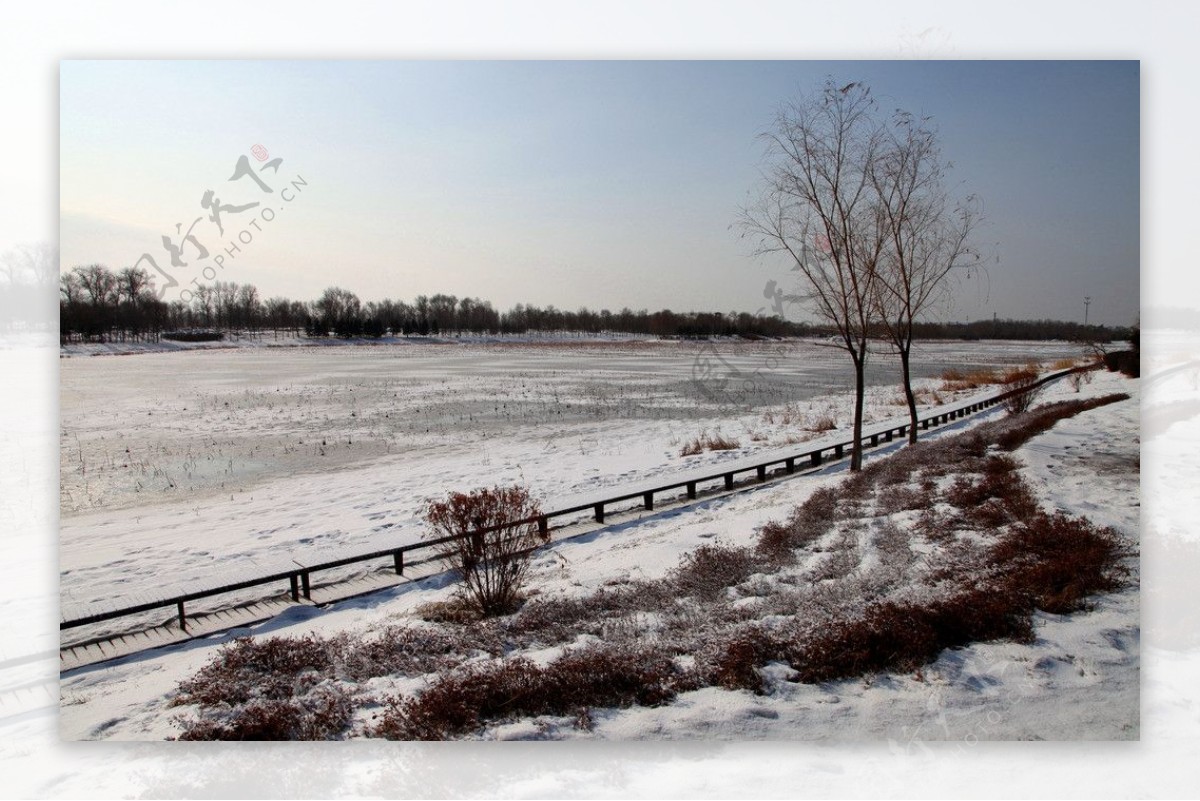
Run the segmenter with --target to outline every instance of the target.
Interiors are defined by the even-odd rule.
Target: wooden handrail
[[[695,497],[695,484],[724,479],[728,488],[733,475],[753,471],[765,481],[767,468],[784,464],[790,473],[794,471],[796,463],[806,459],[812,466],[821,465],[824,453],[831,450],[838,458],[855,443],[850,439],[791,454],[785,453],[766,460],[750,461],[658,484],[618,492],[614,494],[469,532],[392,547],[309,565],[297,563],[297,567],[218,587],[189,592],[162,599],[79,616],[60,622],[60,631],[173,606],[177,608],[181,627],[186,629],[185,603],[226,593],[288,580],[294,600],[298,600],[299,586],[303,585],[305,598],[309,595],[309,577],[312,573],[352,564],[390,557],[394,559],[397,573],[402,573],[405,554],[433,548],[454,540],[518,526],[535,524],[547,531],[549,519],[594,509],[597,520],[603,522],[604,506],[643,497],[650,509],[654,494],[686,487],[689,497]],[[992,407],[1011,397],[1034,390],[1073,373],[1096,369],[1100,362],[1047,375],[1028,386],[1012,390],[984,399],[958,405],[917,420],[922,426],[935,425]],[[861,442],[877,446],[879,438],[900,432],[901,437],[909,426],[908,422],[865,433]]]

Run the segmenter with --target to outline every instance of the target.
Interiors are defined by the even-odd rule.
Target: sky
[[[755,257],[736,226],[739,210],[762,183],[763,140],[781,103],[818,90],[825,79],[867,82],[883,110],[903,108],[934,119],[954,191],[978,197],[986,219],[976,239],[988,255],[987,269],[959,282],[953,301],[933,311],[935,320],[1002,318],[1084,320],[1101,323],[1127,325],[1137,321],[1139,304],[1139,64],[1135,61],[67,61],[60,64],[60,241],[63,269],[90,263],[151,268],[143,253],[180,284],[166,292],[168,301],[193,284],[221,280],[256,284],[261,295],[313,299],[327,286],[343,286],[366,300],[444,293],[488,299],[497,305],[769,312],[768,281],[792,282],[785,261]],[[221,232],[201,203],[210,189],[221,208]],[[181,247],[176,268],[162,237]],[[254,176],[237,174],[239,157]]]

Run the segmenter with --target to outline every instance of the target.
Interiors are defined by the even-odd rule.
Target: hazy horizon
[[[945,155],[954,165],[950,180],[981,200],[987,221],[977,240],[993,255],[985,279],[965,282],[952,306],[937,310],[936,319],[969,321],[991,317],[1083,321],[1085,295],[1091,297],[1089,322],[1128,326],[1138,318],[1139,296],[1139,67],[1137,62],[61,62],[60,214],[62,268],[101,262],[116,271],[147,253],[179,279],[256,285],[262,296],[312,300],[327,286],[342,286],[366,301],[441,293],[489,299],[499,310],[520,302],[569,309],[771,312],[764,290],[772,279],[786,289],[792,278],[786,263],[750,258],[750,246],[738,238],[737,209],[758,186],[762,145],[757,135],[769,127],[778,104],[818,88],[825,78],[866,81],[886,112],[895,106],[933,116]],[[169,235],[177,246],[197,218],[193,232],[210,255],[198,261],[196,246],[183,244],[180,268],[172,268],[161,237]],[[201,207],[202,196],[212,189],[223,211],[223,235]],[[240,156],[271,190],[267,194],[249,174],[229,181]],[[197,269],[225,253],[224,267],[209,281]],[[275,217],[250,230],[245,222],[268,208]]]

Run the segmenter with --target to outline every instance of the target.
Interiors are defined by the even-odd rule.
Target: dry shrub
[[[240,638],[221,648],[213,659],[190,678],[180,683],[172,705],[191,705],[210,706],[243,704],[254,699],[278,700],[292,698],[297,688],[307,683],[310,687],[330,676],[335,660],[335,649],[328,640],[309,635],[302,637],[274,637],[259,640]]]
[[[825,627],[800,645],[792,667],[798,671],[800,681],[814,683],[854,677],[886,670],[910,671],[933,660],[944,649],[983,640],[1006,639],[1029,641],[1032,637],[1031,611],[1020,595],[987,588],[957,593],[922,606],[884,601],[869,605],[860,618],[837,622]]]
[[[344,636],[339,640],[341,648],[337,676],[354,681],[363,681],[374,677],[398,674],[405,675],[418,675],[443,669],[451,662],[454,655],[484,646],[484,650],[494,654],[500,651],[499,643],[487,643],[478,638],[471,639],[460,633],[422,627],[394,626],[369,639],[360,639]]]
[[[941,391],[955,391],[972,390],[1002,382],[1002,377],[995,370],[987,369],[976,369],[965,373],[955,369],[950,369],[943,372],[942,377],[943,383],[941,387]]]
[[[824,518],[832,521],[836,510],[839,493],[833,487],[824,487],[816,490],[803,502],[797,508],[797,516],[807,518]]]
[[[913,528],[914,533],[934,543],[942,544],[952,541],[955,537],[955,533],[961,526],[961,520],[957,514],[949,515],[938,509],[931,507],[923,510],[915,522]]]
[[[543,533],[532,519],[540,514],[540,506],[525,487],[515,486],[476,490],[468,493],[452,492],[445,501],[429,501],[425,511],[425,519],[432,531],[431,539],[445,539],[435,546],[439,554],[455,571],[461,579],[459,593],[483,616],[508,614],[517,607],[533,549],[550,541],[548,532]]]
[[[991,559],[1005,572],[1004,581],[1015,590],[1026,594],[1037,607],[1051,613],[1064,614],[1082,608],[1086,597],[1099,592],[1110,592],[1122,587],[1128,574],[1121,561],[1130,554],[1115,530],[1099,527],[1084,518],[1074,518],[1061,513],[1051,514],[1039,513],[1015,528],[992,550]]]
[[[861,560],[861,555],[858,551],[856,537],[849,533],[842,537],[835,549],[819,561],[808,573],[809,580],[814,583],[826,581],[837,581],[846,577],[858,566]]]
[[[884,486],[877,495],[876,509],[879,514],[890,515],[909,510],[923,509],[929,502],[928,494],[915,487],[899,484]]]
[[[984,462],[983,476],[959,476],[946,492],[945,500],[959,509],[964,520],[981,527],[990,529],[1022,520],[1038,511],[1037,499],[1016,471],[1017,463],[1008,456],[991,456]]]
[[[760,694],[764,689],[759,667],[777,657],[780,647],[774,639],[758,628],[751,628],[736,633],[729,637],[719,646],[717,655],[706,675],[708,683],[728,689],[747,689]]]
[[[808,430],[819,433],[822,432],[832,431],[837,429],[836,421],[834,417],[828,414],[821,414],[811,419],[807,426]]]
[[[460,596],[455,596],[443,601],[433,601],[422,604],[416,608],[415,613],[420,619],[430,622],[465,625],[481,620],[485,617],[470,600]]]
[[[718,432],[712,435],[707,431],[703,431],[684,446],[681,451],[681,456],[690,456],[699,454],[706,450],[732,450],[741,447],[739,441],[724,436]]]
[[[714,598],[727,588],[741,583],[757,569],[756,562],[748,549],[708,543],[684,555],[679,565],[669,575],[668,580],[683,594],[709,599]]]
[[[776,565],[782,565],[794,560],[794,546],[792,530],[790,526],[776,521],[770,521],[759,528],[757,533],[756,552],[759,557]]]
[[[337,737],[349,724],[353,708],[344,691],[330,680],[337,656],[337,645],[329,640],[308,636],[299,638],[279,637],[256,641],[248,638],[239,639],[221,649],[213,659],[192,677],[180,683],[171,705],[198,705],[199,719],[183,720],[182,740],[321,740]]]
[[[412,740],[443,740],[479,729],[488,722],[524,716],[545,715],[579,715],[579,710],[597,707],[655,706],[671,701],[678,692],[700,686],[694,674],[679,667],[667,654],[647,647],[590,646],[566,653],[543,668],[520,656],[470,668],[438,679],[415,698],[397,698],[389,701],[372,735],[389,739]]]
[[[1052,364],[1050,369],[1055,372],[1064,370],[1073,369],[1077,363],[1075,359],[1064,358],[1057,360]]]
[[[637,612],[664,609],[675,603],[677,596],[673,586],[667,582],[634,581],[615,588],[603,588],[587,596],[575,597],[538,598],[525,604],[517,614],[498,622],[498,633],[504,639],[511,642],[547,645],[572,641],[581,634],[603,635],[611,621]]]
[[[344,690],[331,683],[326,683],[301,696],[288,699],[256,699],[244,704],[222,709],[207,709],[200,719],[186,722],[179,740],[190,741],[218,740],[223,741],[311,741],[335,739],[345,732],[351,721],[354,707]]]
[[[794,508],[787,521],[782,523],[772,521],[760,528],[756,550],[760,556],[777,562],[786,558],[791,551],[809,544],[832,530],[837,510],[838,493],[834,488],[824,487],[816,490],[801,504]]]
[[[1029,410],[1040,393],[1040,387],[1034,387],[1038,380],[1038,371],[1025,368],[1017,368],[1009,371],[1004,375],[1002,383],[1005,392],[1011,393],[1002,402],[1005,409],[1011,416],[1023,413]]]
[[[1059,420],[1099,407],[1124,400],[1128,400],[1130,396],[1125,393],[1115,393],[1092,399],[1057,402],[1040,407],[1033,413],[1020,421],[1001,420],[978,427],[981,434],[985,431],[1000,448],[1011,451],[1027,442],[1035,436],[1048,430]]]

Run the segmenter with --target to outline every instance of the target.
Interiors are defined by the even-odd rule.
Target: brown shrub
[[[826,414],[822,414],[813,418],[807,426],[808,430],[816,432],[825,432],[837,429],[836,421],[833,416]]]
[[[311,741],[335,739],[346,730],[352,719],[353,705],[346,693],[336,685],[325,684],[299,697],[287,699],[255,699],[246,703],[222,709],[207,709],[198,720],[184,722],[184,730],[178,739],[186,741],[216,740],[227,741]]]
[[[509,614],[518,606],[521,590],[533,550],[549,541],[549,534],[542,532],[536,522],[526,522],[540,514],[540,505],[523,486],[515,486],[476,490],[469,493],[451,492],[445,501],[431,501],[426,505],[425,520],[432,530],[431,538],[445,540],[435,546],[439,555],[455,570],[461,581],[459,592],[482,616]]]
[[[1115,530],[1099,527],[1084,518],[1076,518],[1060,513],[1038,513],[1007,534],[991,552],[991,560],[1004,571],[1004,581],[1015,590],[1027,595],[1037,607],[1051,613],[1062,614],[1082,609],[1085,597],[1101,592],[1110,592],[1122,587],[1128,574],[1121,561],[1130,554]]]
[[[362,681],[375,677],[398,674],[403,675],[418,675],[446,668],[453,660],[454,655],[480,648],[494,654],[500,652],[499,642],[484,642],[482,637],[469,638],[462,633],[422,627],[394,626],[369,639],[352,638],[345,635],[338,639],[340,650],[336,672],[338,677],[354,681]]]
[[[1038,380],[1038,371],[1027,368],[1017,368],[1009,371],[1004,375],[1002,383],[1005,392],[1012,393],[1001,402],[1005,409],[1010,415],[1020,414],[1029,410],[1040,393],[1040,387],[1034,387]]]
[[[759,528],[757,533],[756,552],[760,557],[777,565],[781,565],[792,560],[794,547],[791,527],[777,521],[770,521]]]
[[[928,505],[929,499],[927,494],[916,488],[907,485],[895,484],[881,489],[878,494],[876,505],[876,510],[879,514],[890,515],[903,511],[921,509]]]
[[[708,599],[715,598],[727,588],[739,584],[757,569],[756,562],[748,549],[707,543],[684,555],[679,565],[669,574],[668,579],[681,594]]]
[[[922,606],[884,601],[870,604],[859,619],[835,622],[801,644],[792,667],[797,670],[801,681],[813,683],[854,677],[886,670],[910,671],[933,660],[945,648],[964,645],[974,641],[1008,638],[1027,641],[1033,636],[1028,605],[1019,594],[988,588],[957,593]]]
[[[753,628],[735,633],[719,646],[717,655],[707,675],[708,683],[728,689],[748,689],[760,694],[763,690],[762,677],[758,670],[760,666],[777,657],[781,649],[769,636],[759,629]]]
[[[740,442],[734,439],[726,437],[719,433],[711,434],[706,430],[683,446],[680,456],[689,456],[699,454],[706,450],[716,451],[723,450],[732,450],[741,447]]]
[[[199,718],[183,721],[182,740],[321,740],[336,737],[349,725],[353,707],[343,689],[330,682],[339,648],[331,641],[308,635],[303,637],[277,637],[260,640],[239,639],[221,649],[213,659],[190,678],[180,683],[171,705],[198,705]]]
[[[221,648],[211,661],[190,678],[181,682],[171,705],[196,704],[206,706],[245,704],[253,699],[281,700],[291,698],[306,681],[311,687],[329,676],[334,663],[334,650],[327,640],[310,635],[303,637],[274,637],[262,639],[240,638]]]
[[[696,676],[680,668],[668,655],[649,648],[590,646],[566,653],[543,668],[520,656],[474,667],[437,679],[417,697],[391,699],[372,735],[391,739],[414,740],[443,740],[472,731],[491,721],[527,715],[578,715],[580,708],[652,706],[671,701],[679,691],[698,687]]]
[[[955,369],[950,369],[943,372],[942,377],[943,383],[941,389],[945,391],[959,391],[976,389],[1001,382],[1002,378],[995,370],[985,369],[976,369],[966,373]]]
[[[839,494],[832,486],[816,489],[803,503],[794,508],[787,521],[783,523],[771,522],[764,525],[759,532],[757,552],[765,558],[777,560],[783,558],[794,549],[807,545],[830,531],[835,521]]]

